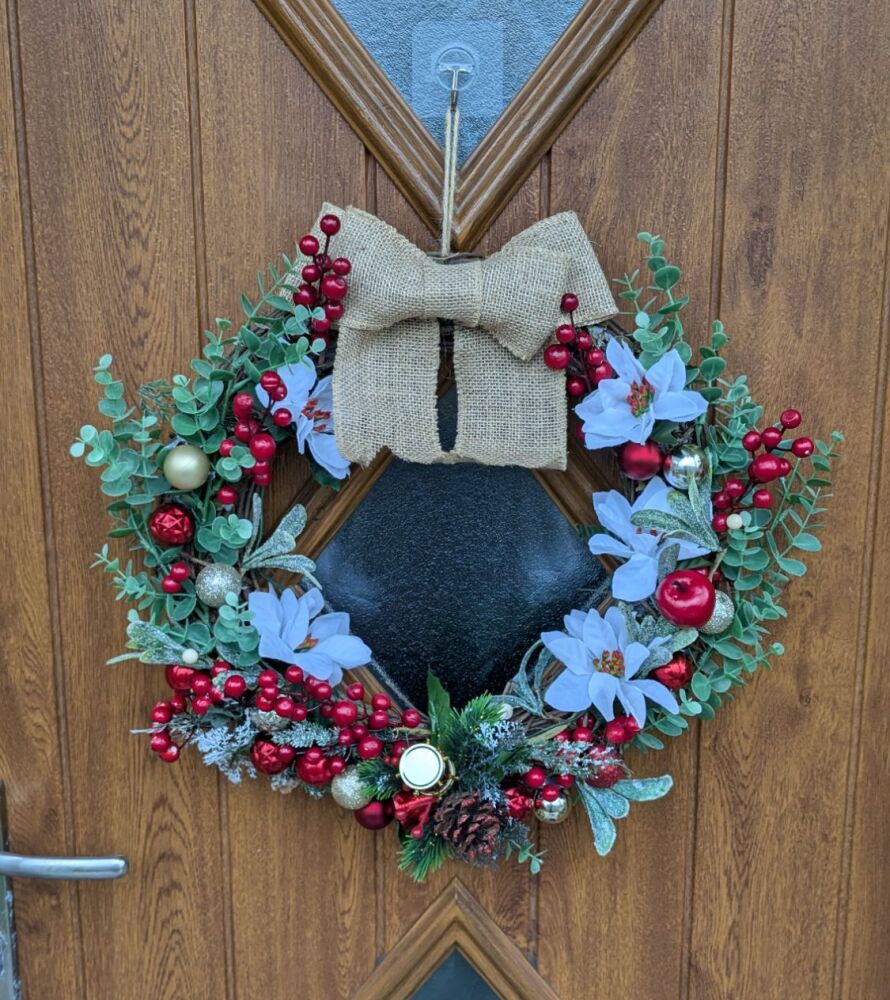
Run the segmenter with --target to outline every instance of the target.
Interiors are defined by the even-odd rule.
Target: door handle
[[[106,880],[120,878],[127,874],[128,866],[127,858],[121,857],[36,857],[19,855],[0,851],[0,877],[31,878],[58,880],[80,879],[91,880]]]

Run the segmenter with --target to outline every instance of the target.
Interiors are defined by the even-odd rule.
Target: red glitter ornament
[[[278,746],[268,740],[258,739],[251,748],[250,754],[253,764],[260,772],[272,775],[281,772],[288,765],[280,759]]]
[[[159,506],[155,512],[150,516],[148,524],[150,532],[155,540],[162,544],[169,545],[183,545],[190,541],[194,534],[194,521],[191,514],[177,503],[166,503]]]

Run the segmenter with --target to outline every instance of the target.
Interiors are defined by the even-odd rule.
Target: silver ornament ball
[[[571,800],[562,792],[557,799],[550,801],[539,799],[535,805],[534,812],[539,821],[553,825],[561,824],[568,816],[571,810]]]
[[[673,450],[665,459],[663,466],[664,477],[670,485],[678,489],[684,490],[689,488],[690,482],[694,480],[697,485],[702,482],[710,469],[710,458],[708,452],[695,445],[690,444],[681,446]]]
[[[185,490],[194,490],[199,488],[207,481],[211,466],[209,458],[203,451],[192,445],[182,444],[171,449],[167,454],[163,463],[163,474],[174,489]]]
[[[342,808],[354,811],[364,807],[371,799],[371,793],[362,782],[355,766],[349,766],[333,777],[330,787],[332,797]]]
[[[195,592],[200,601],[209,607],[218,608],[225,604],[228,593],[239,594],[242,584],[241,575],[231,566],[223,564],[211,564],[200,571],[195,581]]]
[[[731,625],[735,615],[735,607],[731,598],[725,593],[717,590],[714,610],[708,621],[700,628],[701,632],[708,634],[718,634],[727,630]]]

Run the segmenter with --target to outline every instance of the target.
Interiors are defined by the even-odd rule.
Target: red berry
[[[330,320],[326,318],[317,318],[312,320],[311,325],[312,330],[318,335],[322,335],[326,333],[330,326]]]
[[[245,471],[246,474],[253,475],[264,475],[269,473],[271,468],[269,462],[262,460],[255,461],[254,465]]]
[[[152,722],[156,723],[165,724],[171,720],[173,713],[170,705],[164,702],[160,702],[154,706],[151,717]]]
[[[579,330],[577,334],[576,341],[577,348],[582,351],[587,351],[591,346],[592,342],[589,333],[583,330]]]
[[[717,510],[728,510],[732,505],[732,500],[725,490],[721,490],[714,494],[712,498],[713,507]]]
[[[333,260],[331,264],[332,269],[336,275],[343,277],[347,276],[351,272],[352,268],[351,261],[347,258],[341,257]]]
[[[216,497],[216,501],[220,504],[225,506],[235,504],[238,498],[238,492],[234,487],[226,485],[220,488],[217,492]]]
[[[277,755],[280,762],[286,765],[292,761],[296,755],[296,752],[294,748],[288,745],[282,745],[278,747]]]
[[[265,487],[269,485],[271,481],[271,476],[268,472],[254,475],[254,482],[257,487]]]
[[[331,719],[334,725],[341,729],[350,726],[357,721],[358,715],[358,710],[354,703],[350,701],[338,701],[332,707]]]
[[[749,474],[754,481],[763,482],[769,482],[782,476],[782,459],[773,454],[762,454],[753,459],[749,466]]]
[[[563,295],[561,302],[561,309],[565,312],[572,313],[577,310],[579,303],[578,297],[572,293],[567,293]]]
[[[226,438],[220,443],[219,452],[223,457],[228,457],[231,453],[237,442],[230,438]]]
[[[526,772],[524,779],[527,786],[533,789],[540,788],[546,783],[546,773],[543,768],[536,766]]]
[[[615,374],[614,370],[607,360],[593,370],[593,378],[596,385],[606,379],[612,378]]]
[[[167,749],[171,745],[171,741],[169,737],[166,733],[156,733],[151,736],[149,743],[150,748],[154,753],[159,753]]]
[[[192,702],[192,712],[198,715],[204,715],[212,706],[212,701],[205,693],[194,698]]]
[[[588,780],[588,784],[596,788],[610,788],[625,777],[624,769],[619,764],[608,764],[599,769],[594,777]]]
[[[345,297],[348,291],[348,284],[345,279],[335,274],[328,274],[322,279],[321,286],[321,290],[325,297],[334,301],[338,301]]]
[[[764,429],[761,435],[761,439],[764,446],[768,449],[775,449],[782,440],[782,431],[775,427],[771,426]]]
[[[592,741],[592,731],[590,728],[583,726],[577,726],[570,734],[570,740],[574,742],[581,742],[588,743]]]
[[[275,371],[267,371],[261,375],[259,383],[260,385],[266,392],[270,392],[281,384],[281,378]]]
[[[319,243],[315,236],[308,234],[300,238],[299,247],[302,253],[306,256],[312,256],[318,252],[319,248]]]
[[[291,717],[295,704],[293,700],[286,696],[281,696],[276,699],[274,705],[274,712],[282,718],[287,718]]]
[[[744,482],[737,478],[733,477],[725,481],[723,492],[728,496],[732,498],[739,498],[743,496],[746,491],[746,486]]]
[[[319,228],[326,236],[334,236],[340,229],[340,219],[336,215],[330,214],[324,214],[319,222]]]
[[[311,284],[317,281],[321,276],[322,272],[320,267],[313,263],[305,265],[302,269],[301,274],[304,282]]]
[[[329,698],[332,692],[332,688],[330,684],[326,682],[319,682],[315,688],[315,694],[318,699],[323,701]]]
[[[785,476],[789,474],[791,470],[791,463],[787,458],[781,457],[779,460],[780,476]]]
[[[322,272],[331,271],[332,263],[331,259],[327,254],[321,253],[316,255],[315,260],[316,264],[321,268]]]
[[[761,444],[761,435],[755,430],[749,430],[744,436],[742,440],[742,444],[745,449],[751,452],[757,451]]]
[[[295,721],[304,721],[308,715],[308,709],[304,702],[296,702],[292,711],[291,716]]]
[[[225,695],[231,698],[240,698],[244,693],[246,689],[246,682],[243,677],[236,675],[228,677],[224,683],[224,691]]]
[[[205,673],[199,672],[192,678],[191,685],[191,690],[198,695],[203,695],[208,693],[212,687],[212,682],[209,676]]]
[[[415,709],[407,709],[402,715],[401,723],[408,728],[415,728],[421,724],[421,713]]]
[[[556,784],[562,788],[568,788],[572,786],[575,780],[573,775],[569,774],[562,774],[555,777]]]
[[[604,726],[604,735],[608,743],[617,744],[623,744],[631,741],[640,730],[640,727],[634,718],[630,716],[618,716]]]
[[[604,352],[598,348],[593,348],[588,351],[586,358],[587,365],[592,368],[596,368],[603,364],[605,357]]]
[[[281,427],[285,427],[289,425],[293,422],[293,416],[290,410],[286,408],[278,408],[273,414],[272,419],[276,426]]]
[[[250,442],[249,448],[252,455],[259,461],[266,461],[271,459],[275,455],[277,445],[271,435],[264,433],[257,433]]]
[[[302,683],[304,679],[304,672],[299,666],[291,665],[285,669],[285,677],[288,682],[294,685],[298,685]]]
[[[171,576],[167,576],[162,581],[162,588],[166,594],[175,594],[181,590],[181,583]]]
[[[383,749],[383,744],[381,740],[373,736],[365,736],[359,743],[357,749],[358,756],[363,760],[367,760],[375,758],[379,756]]]
[[[313,286],[301,284],[293,294],[293,300],[295,304],[310,308],[314,306],[317,300],[317,293]]]
[[[238,441],[242,443],[248,443],[255,432],[253,428],[254,421],[250,420],[238,420],[235,425],[233,432]]]
[[[332,301],[325,303],[324,309],[325,315],[330,322],[335,322],[343,316],[345,311],[343,304],[340,302]]]
[[[361,739],[367,735],[367,727],[362,724],[357,724],[352,727],[352,733],[356,739]]]
[[[555,336],[558,343],[564,345],[571,345],[575,340],[575,328],[570,324],[562,324],[555,330]]]
[[[182,692],[191,690],[191,683],[196,672],[193,668],[183,665],[170,665],[165,668],[165,678],[167,683],[173,690]]]
[[[792,453],[797,457],[802,458],[808,457],[813,454],[815,446],[813,440],[807,437],[800,437],[793,441],[791,448]]]
[[[236,394],[232,401],[232,411],[234,416],[239,419],[244,419],[251,415],[255,402],[253,396],[248,393],[242,392]]]
[[[717,513],[712,518],[711,523],[712,527],[716,532],[721,533],[727,531],[727,515],[724,513]]]
[[[368,721],[369,729],[376,730],[384,728],[388,725],[389,721],[388,713],[384,710],[375,710],[370,715]]]
[[[346,768],[346,762],[340,757],[334,757],[329,760],[328,765],[329,769],[332,774],[339,774]]]
[[[388,710],[391,706],[391,700],[389,696],[384,693],[378,693],[373,696],[371,700],[372,709],[381,710]]]
[[[773,499],[771,493],[765,489],[759,489],[754,492],[753,497],[753,503],[754,507],[764,509],[770,507]]]
[[[190,570],[188,564],[181,561],[177,561],[171,565],[168,574],[171,577],[175,580],[182,582],[190,578]]]
[[[540,798],[546,802],[552,802],[559,798],[561,794],[560,788],[554,784],[548,784],[543,787],[540,792]]]
[[[544,362],[551,370],[563,370],[568,366],[571,360],[571,354],[566,346],[558,344],[554,344],[547,347],[544,352]]]
[[[174,714],[178,714],[184,712],[186,708],[186,698],[180,693],[172,695],[168,702]]]
[[[780,421],[783,427],[787,429],[792,429],[798,427],[802,420],[801,413],[795,409],[786,409],[780,416]]]
[[[584,380],[576,375],[568,379],[566,383],[566,389],[569,396],[577,398],[585,394],[587,390],[587,386]]]
[[[274,697],[270,697],[264,693],[260,693],[255,697],[254,702],[255,707],[261,711],[271,711],[274,705]]]
[[[180,747],[175,744],[171,743],[168,747],[159,754],[160,758],[167,763],[172,763],[177,761],[180,755]]]
[[[263,687],[273,687],[277,688],[279,681],[279,675],[275,670],[267,668],[260,672],[257,679],[260,686]]]
[[[355,701],[362,700],[364,697],[365,692],[364,687],[361,683],[356,682],[347,686],[346,691],[347,697]]]

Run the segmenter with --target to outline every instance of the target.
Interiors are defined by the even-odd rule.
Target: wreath
[[[372,651],[350,631],[349,614],[328,607],[312,561],[295,551],[308,514],[296,505],[269,534],[263,530],[263,498],[278,450],[294,439],[319,484],[335,490],[350,471],[335,439],[330,370],[352,264],[333,255],[341,220],[327,213],[297,247],[301,256],[259,274],[259,299],[241,298],[245,319],[239,327],[219,318],[190,374],[142,385],[131,405],[104,355],[94,370],[110,429],[83,426],[70,452],[100,472],[114,539],[126,539],[136,559],[121,559],[105,543],[94,563],[110,576],[119,598],[130,602],[126,658],[163,666],[169,694],[151,710],[148,744],[161,761],[174,763],[189,743],[233,782],[263,774],[277,791],[331,796],[367,829],[396,825],[401,843],[400,866],[419,880],[450,858],[486,866],[511,856],[540,870],[529,822],[560,823],[577,804],[588,813],[597,852],[607,854],[631,802],[660,798],[671,788],[671,777],[633,778],[625,751],[653,751],[688,728],[689,718],[707,719],[783,647],[768,638],[771,625],[787,615],[781,603],[784,586],[807,570],[802,558],[821,549],[818,537],[839,431],[826,443],[796,434],[802,415],[790,407],[771,423],[751,396],[745,375],[729,380],[721,353],[729,338],[718,321],[695,358],[681,323],[680,269],[667,261],[662,238],[642,232],[646,272],[636,270],[616,281],[624,323],[578,324],[578,298],[568,290],[560,299],[565,318],[538,362],[563,373],[574,429],[587,447],[616,453],[623,488],[592,494],[596,524],[578,527],[592,551],[613,567],[606,604],[573,611],[529,649],[503,693],[485,692],[456,708],[436,676],[429,674],[427,706],[398,705],[381,686],[373,693],[350,672],[372,662]]]

